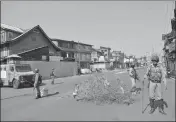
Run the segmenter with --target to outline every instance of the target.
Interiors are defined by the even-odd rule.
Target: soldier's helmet
[[[151,61],[154,61],[159,62],[159,58],[157,54],[152,54],[151,59]]]
[[[35,71],[37,74],[39,71],[39,69],[36,68]]]

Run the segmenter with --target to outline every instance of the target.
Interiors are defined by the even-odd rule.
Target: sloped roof
[[[26,35],[34,29],[38,28],[40,31],[41,29],[41,31],[44,35],[49,41],[51,44],[51,46],[52,44],[54,48],[58,50],[62,50],[54,44],[44,31],[39,25],[36,26],[30,29],[28,29],[24,31],[23,32],[22,34],[12,39],[2,43],[0,44],[10,43],[16,41],[17,41],[22,37]]]
[[[100,46],[100,49],[107,49],[111,50],[111,48],[110,47],[106,47]]]
[[[100,49],[92,48],[92,51],[101,52]]]
[[[93,51],[91,47],[91,49],[73,49],[61,47],[59,47],[62,51],[75,52],[89,53]],[[85,45],[92,46],[92,45],[81,43],[80,43],[73,41],[66,40],[53,38],[50,40],[55,41],[62,41],[76,44]]]
[[[1,23],[1,28],[11,30],[19,33],[23,33],[24,31],[22,29],[12,26],[4,24]]]
[[[68,48],[58,47],[63,51],[74,52],[78,51],[76,49],[72,49]]]
[[[37,50],[43,48],[47,47],[48,46],[44,46],[36,48],[30,50],[24,51],[20,53],[18,53],[18,55],[23,54]]]

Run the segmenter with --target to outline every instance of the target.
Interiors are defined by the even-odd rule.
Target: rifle
[[[143,105],[144,107],[143,103],[144,105],[144,79],[142,82],[142,113],[144,113],[145,108],[143,111]],[[148,107],[147,105],[146,109]]]
[[[143,82],[143,89],[142,102],[142,114],[143,114],[150,104],[149,102],[143,111],[143,107],[144,95],[144,80]],[[147,89],[148,87],[148,94],[149,92],[150,80],[148,83]]]
[[[147,104],[147,105],[143,111],[142,109],[142,114],[143,114],[150,104],[151,103]]]

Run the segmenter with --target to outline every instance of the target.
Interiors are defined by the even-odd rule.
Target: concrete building
[[[59,39],[52,39],[52,41],[55,45],[61,49],[61,57],[63,57],[63,59],[71,58],[78,62],[79,65],[80,63],[80,67],[83,68],[89,68],[90,66],[91,61],[92,45],[82,43],[78,42],[65,40]]]
[[[170,71],[172,76],[175,77],[176,75],[176,3],[175,1],[174,17],[175,18],[171,19],[171,24],[172,30],[171,32],[167,34],[163,34],[162,36],[162,40],[164,40],[164,47],[163,49],[164,53],[165,65],[168,71],[169,69]]]
[[[97,49],[93,48],[92,50],[91,57],[91,61],[94,62],[98,62],[100,57],[101,55],[102,57],[102,51],[101,53],[100,49]]]
[[[111,57],[112,59],[111,55],[110,50],[111,52],[111,48],[107,47],[104,47],[100,46],[100,50],[104,56],[105,58],[105,60],[110,61]]]
[[[112,54],[112,60],[111,60],[113,63],[113,67],[116,68],[123,68],[124,66],[124,53],[123,53],[120,51],[113,51]]]

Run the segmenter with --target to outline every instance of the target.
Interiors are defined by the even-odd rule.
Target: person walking
[[[149,98],[151,110],[149,112],[149,114],[155,113],[154,112],[156,108],[156,104],[159,102],[161,103],[163,102],[162,93],[161,83],[163,80],[165,87],[165,91],[167,88],[167,84],[164,71],[161,66],[158,65],[159,60],[159,56],[158,58],[157,54],[153,54],[151,58],[152,63],[148,68],[146,74],[144,75],[144,79],[148,79],[149,81],[148,87],[149,89]],[[159,112],[163,114],[167,114],[164,111],[164,105],[162,104],[158,106],[159,108]]]
[[[55,76],[54,72],[54,68],[52,68],[52,71],[50,75],[51,80],[51,84],[54,84]]]

